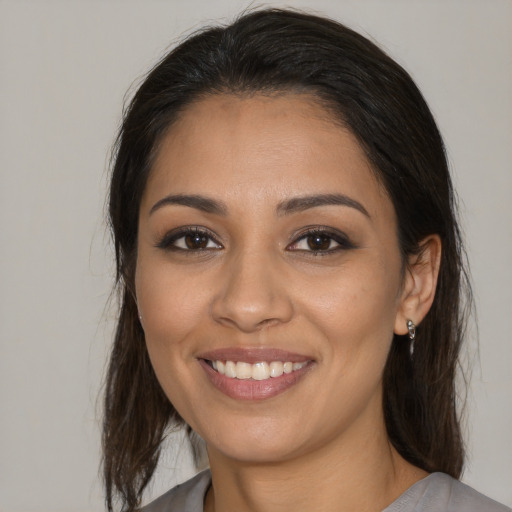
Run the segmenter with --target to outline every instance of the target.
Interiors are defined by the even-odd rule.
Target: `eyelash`
[[[156,244],[156,247],[164,250],[190,252],[200,252],[222,248],[222,246],[208,230],[200,227],[184,227],[168,233]],[[208,247],[189,248],[177,247],[176,242],[181,239],[184,239],[188,236],[198,236],[208,239],[208,245],[212,242],[218,246],[214,248]]]
[[[326,227],[307,228],[300,233],[294,241],[285,248],[289,250],[317,256],[324,256],[332,254],[342,250],[346,250],[355,248],[355,246],[345,234]],[[195,227],[184,227],[166,234],[156,245],[156,247],[164,250],[173,251],[190,252],[194,253],[222,249],[223,247],[215,238],[211,232],[201,227],[193,226]],[[317,250],[311,249],[301,249],[297,248],[300,242],[314,237],[321,238],[328,242],[329,246],[333,242],[337,243],[336,247]],[[188,248],[180,247],[175,244],[181,239],[184,239],[184,243],[187,244],[185,240],[187,236],[197,236],[206,239],[206,247]],[[215,247],[208,247],[211,243],[215,244]]]
[[[345,234],[327,227],[316,227],[312,228],[306,228],[306,230],[299,234],[295,241],[288,245],[287,248],[295,251],[313,255],[316,256],[326,256],[341,251],[355,248],[355,246]],[[306,241],[310,238],[314,238],[315,237],[322,238],[329,242],[329,246],[332,241],[338,244],[334,247],[320,250],[309,249],[292,249],[293,247],[298,245],[300,241]]]

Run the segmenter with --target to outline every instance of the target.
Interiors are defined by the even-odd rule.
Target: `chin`
[[[259,420],[248,420],[253,424],[249,425],[245,421],[238,425],[231,424],[230,428],[221,429],[220,433],[210,429],[202,434],[207,440],[207,448],[211,460],[218,453],[224,458],[244,463],[253,463],[257,464],[281,462],[292,458],[301,452],[305,440],[296,434],[301,431],[300,427],[292,428],[280,428],[272,421]]]
[[[223,458],[245,464],[270,464],[283,462],[292,459],[300,450],[294,449],[290,446],[283,446],[283,443],[274,444],[268,445],[247,439],[237,443],[237,441],[219,444],[215,446],[207,445],[208,452],[211,460],[215,453],[221,454]]]

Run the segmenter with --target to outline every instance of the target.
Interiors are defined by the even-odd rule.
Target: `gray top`
[[[470,487],[443,473],[432,473],[412,486],[382,512],[512,512],[511,509],[479,493]],[[205,470],[186,482],[172,489],[142,509],[142,512],[203,512],[203,504],[205,495],[211,483],[211,476],[209,470]]]

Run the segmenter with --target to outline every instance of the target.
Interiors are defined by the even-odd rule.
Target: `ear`
[[[441,258],[441,241],[439,235],[430,235],[419,244],[421,249],[419,254],[410,256],[407,265],[405,272],[399,306],[396,317],[394,330],[395,334],[404,335],[408,333],[407,325],[407,321],[410,320],[417,325],[421,322],[428,312],[434,300],[438,277]]]

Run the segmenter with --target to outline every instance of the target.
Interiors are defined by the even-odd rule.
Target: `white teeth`
[[[236,365],[236,377],[239,379],[248,379],[252,377],[252,365],[248,363],[244,362],[237,362]]]
[[[270,377],[274,377],[273,378],[281,376],[283,373],[283,363],[279,361],[272,361],[270,364]]]
[[[260,362],[253,365],[252,366],[252,376],[251,374],[252,379],[257,380],[264,380],[269,378],[270,376],[270,369],[268,363],[264,362]]]
[[[225,366],[225,376],[226,376],[230,378],[235,378],[237,377],[236,370],[236,365],[237,364],[232,361],[226,361]]]
[[[259,362],[252,364],[240,361],[236,362],[232,361],[226,361],[216,360],[211,362],[212,367],[219,373],[229,378],[235,378],[243,380],[251,379],[256,380],[264,380],[279,377],[284,374],[289,374],[305,367],[308,362],[302,362],[298,363],[275,361],[269,362]]]

